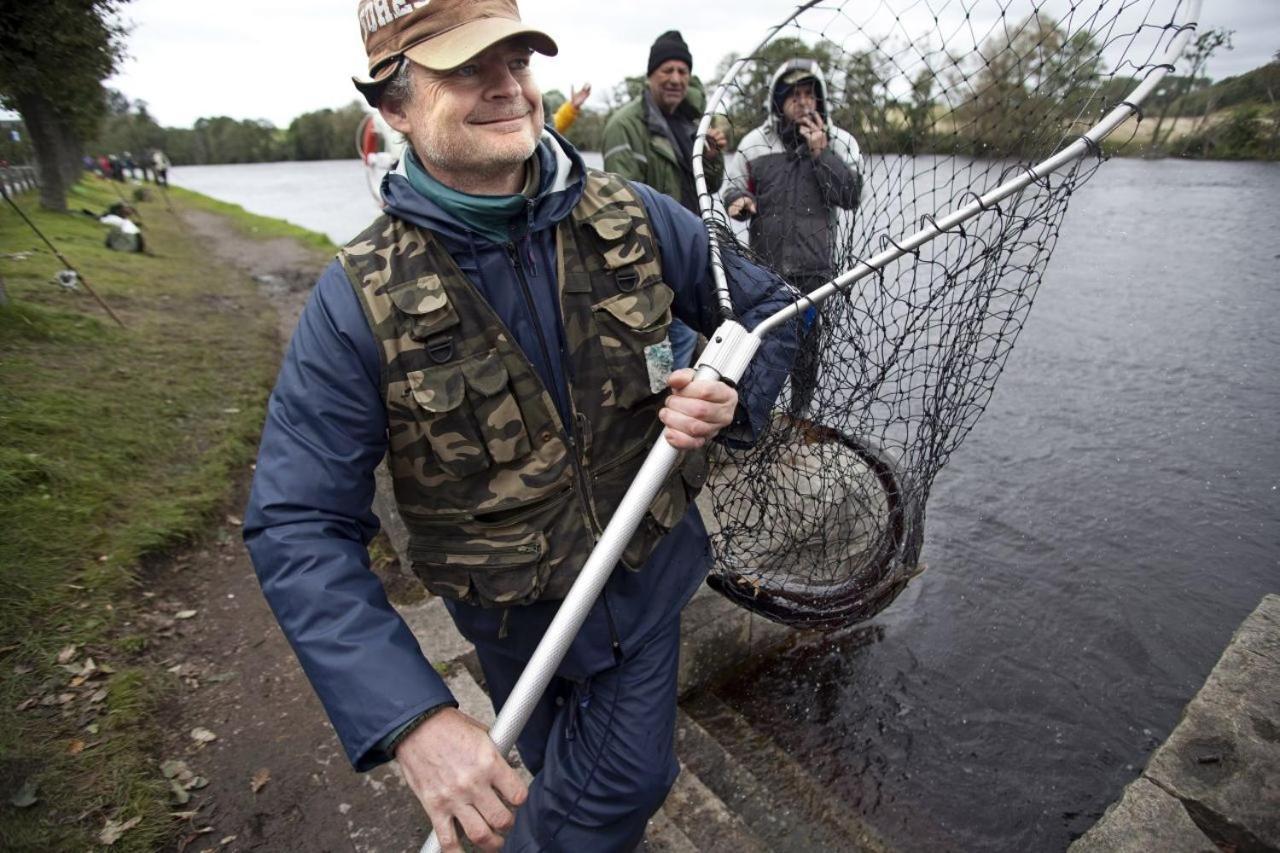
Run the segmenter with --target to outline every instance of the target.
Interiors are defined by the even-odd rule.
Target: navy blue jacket
[[[391,758],[382,748],[383,739],[422,711],[454,699],[369,569],[366,546],[380,526],[372,510],[374,471],[387,450],[385,403],[380,393],[380,353],[352,286],[337,261],[327,266],[302,313],[271,396],[243,533],[266,597],[322,702],[354,766],[363,771]],[[401,171],[388,175],[382,187],[388,213],[431,230],[510,329],[568,421],[567,386],[561,358],[544,359],[539,335],[551,346],[565,346],[555,271],[555,224],[570,214],[582,192],[583,163],[568,143],[548,132],[538,150],[541,184],[525,215],[514,222],[508,244],[492,243],[462,227],[441,208],[412,189]],[[642,572],[615,571],[558,673],[579,680],[614,665],[614,643],[624,655],[679,612],[703,578],[710,556],[706,531],[694,508],[658,546]],[[636,183],[661,251],[664,279],[675,289],[674,314],[708,334],[717,325],[706,234],[699,220],[670,198]],[[556,601],[509,609],[506,637],[497,639],[503,611],[447,602],[460,631],[484,653],[528,659],[560,603]],[[765,424],[795,348],[794,330],[784,329],[770,337],[740,386],[739,416],[721,436],[730,441],[750,441]],[[749,328],[793,299],[765,272],[727,257],[739,319]],[[511,282],[518,263],[530,284],[532,305]]]

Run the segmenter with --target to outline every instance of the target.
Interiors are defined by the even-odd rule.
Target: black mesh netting
[[[1090,144],[1090,155],[1022,190],[852,285],[811,312],[800,358],[817,360],[811,396],[793,370],[765,436],[751,450],[716,450],[717,464],[701,500],[716,556],[710,584],[741,605],[787,624],[831,628],[869,618],[889,603],[920,569],[925,509],[934,478],[982,413],[1035,297],[1071,196],[1096,169],[1103,153]],[[715,120],[736,146],[754,128],[770,125],[769,96],[773,74],[792,58],[813,59],[821,70],[828,145],[862,177],[856,204],[826,214],[828,271],[796,270],[795,246],[821,237],[809,195],[776,191],[788,157],[808,157],[807,143],[774,118],[774,135],[750,152],[748,170],[731,158],[728,186],[759,193],[758,219],[781,217],[788,238],[780,242],[726,217],[720,193],[708,227],[719,230],[724,251],[744,254],[770,267],[802,292],[846,271],[1070,144],[1121,102],[1157,64],[1186,16],[1188,4],[1161,0],[1058,2],[959,0],[851,1],[816,3],[787,24],[733,76]],[[1141,115],[1121,127],[1111,142],[1134,142]],[[839,145],[834,127],[847,132],[856,143]]]

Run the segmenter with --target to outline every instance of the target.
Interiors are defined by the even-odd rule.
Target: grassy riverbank
[[[89,217],[41,212],[32,193],[17,202],[126,323],[121,330],[84,291],[64,290],[52,281],[62,265],[6,203],[0,211],[0,271],[10,304],[0,306],[0,713],[0,849],[82,850],[108,841],[111,828],[127,827],[112,850],[152,850],[175,834],[167,782],[159,771],[157,706],[175,677],[139,662],[148,639],[139,607],[147,598],[149,560],[207,535],[213,521],[239,509],[227,505],[230,486],[250,462],[279,353],[274,312],[247,276],[216,261],[169,211],[161,198],[140,205],[150,253],[121,255],[103,247],[105,228]],[[333,248],[324,237],[174,188],[173,205],[197,207],[229,217],[246,237],[296,237],[313,248],[319,258]],[[69,207],[102,211],[119,198],[110,183],[90,178],[72,190]]]

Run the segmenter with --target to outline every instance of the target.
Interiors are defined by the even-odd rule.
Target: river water
[[[796,756],[899,850],[1058,850],[1090,826],[1140,769],[1202,683],[1239,623],[1265,593],[1280,591],[1280,171],[1276,164],[1113,160],[1074,197],[1039,296],[985,415],[937,479],[929,509],[925,554],[929,569],[871,625],[789,651],[721,690],[722,697]],[[328,234],[339,243],[360,231],[376,211],[358,161],[174,168],[173,182]]]

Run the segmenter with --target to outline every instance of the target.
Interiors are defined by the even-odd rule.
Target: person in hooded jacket
[[[706,232],[696,217],[653,189],[587,168],[573,147],[543,123],[541,100],[530,70],[531,53],[556,54],[550,37],[523,25],[513,0],[440,0],[415,6],[363,1],[358,6],[371,77],[356,84],[390,124],[409,138],[405,156],[381,184],[386,210],[325,269],[300,318],[270,400],[243,531],[261,586],[357,771],[396,759],[447,850],[460,850],[461,834],[485,850],[632,850],[677,776],[674,731],[680,611],[702,581],[711,558],[706,531],[691,501],[703,474],[699,449],[709,440],[748,442],[763,429],[795,348],[795,333],[784,326],[768,337],[739,387],[668,372],[672,315],[709,334],[717,323]],[[380,525],[371,510],[377,465],[387,455],[414,573],[445,602],[462,635],[474,643],[494,705],[500,709],[651,444],[661,439],[685,451],[626,550],[517,743],[534,780],[527,790],[478,722],[466,716],[369,569],[368,544]],[[738,318],[748,329],[789,302],[785,288],[769,273],[728,256],[727,261]]]
[[[749,221],[749,245],[760,259],[805,294],[829,281],[836,274],[833,241],[841,212],[857,209],[863,184],[860,148],[851,134],[829,123],[824,75],[817,62],[807,59],[793,59],[783,64],[772,77],[768,99],[769,120],[746,134],[732,159],[722,201],[730,218]],[[819,313],[812,310],[793,368],[789,414],[798,417],[806,415],[817,383],[822,333]]]

